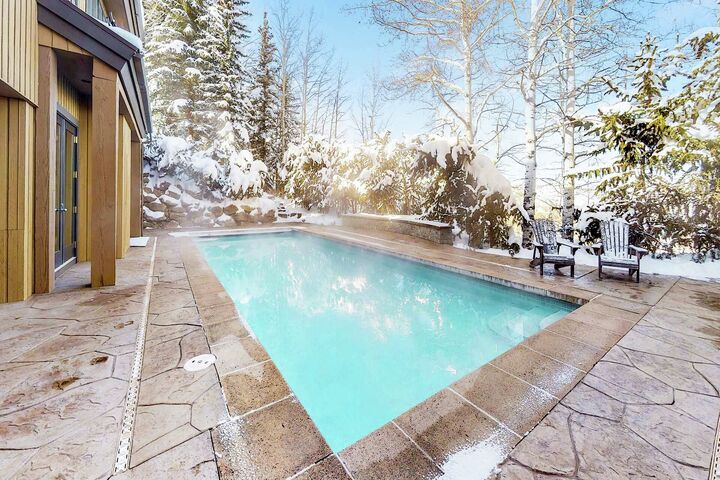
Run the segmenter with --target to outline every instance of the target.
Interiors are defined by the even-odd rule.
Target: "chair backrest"
[[[545,220],[530,220],[530,223],[533,233],[536,242],[543,244],[543,249],[544,253],[556,254],[558,251],[555,223],[550,220],[543,219]]]
[[[622,221],[610,220],[612,221],[601,221],[600,226],[601,238],[605,256],[620,258],[629,258],[629,224]]]

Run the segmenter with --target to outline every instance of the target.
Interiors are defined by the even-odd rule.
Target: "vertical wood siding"
[[[84,101],[82,95],[75,89],[67,78],[61,75],[58,75],[57,92],[57,103],[75,118],[74,119],[79,120]]]
[[[38,28],[37,21],[37,5],[35,1],[25,0],[0,0],[0,79],[21,95],[36,105],[37,99]]]
[[[116,230],[117,234],[116,251],[117,258],[123,258],[129,247],[130,232],[131,176],[131,131],[130,126],[124,116],[120,116],[118,123],[118,147],[117,160],[118,164],[117,173],[117,209],[116,213],[117,225]]]
[[[23,300],[32,294],[33,278],[33,254],[34,144],[35,112],[34,107],[24,100],[0,97],[0,303]]]

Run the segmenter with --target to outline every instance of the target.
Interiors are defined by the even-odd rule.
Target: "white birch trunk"
[[[567,10],[568,14],[567,31],[565,46],[566,79],[565,92],[565,107],[563,127],[563,193],[562,214],[563,236],[572,240],[573,235],[572,230],[574,221],[573,217],[575,205],[575,185],[574,176],[567,173],[575,167],[575,131],[573,122],[576,108],[575,47],[574,16],[575,0],[567,0]]]
[[[526,157],[525,180],[523,200],[523,206],[529,217],[534,220],[536,197],[537,157],[536,159],[537,145],[536,116],[537,104],[536,100],[537,88],[537,79],[535,73],[535,63],[537,59],[537,44],[539,32],[539,9],[538,0],[530,0],[531,7],[530,18],[530,23],[527,35],[527,64],[523,76],[524,89],[523,94],[525,105],[525,125]],[[527,247],[531,244],[531,230],[527,224],[523,229],[523,245]]]

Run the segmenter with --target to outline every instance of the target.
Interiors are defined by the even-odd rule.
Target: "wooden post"
[[[117,200],[117,167],[119,100],[118,87],[119,89],[118,75],[116,71],[98,59],[94,57],[93,66],[91,110],[92,128],[89,159],[91,164],[92,176],[90,202],[91,283],[93,288],[114,285],[116,281],[116,230]]]
[[[38,87],[38,106],[36,112],[35,142],[36,148],[35,173],[34,238],[34,292],[39,293],[51,292],[54,288],[54,246],[55,224],[56,141],[57,71],[56,57],[52,49],[45,46],[39,46]]]
[[[143,182],[142,171],[143,167],[142,152],[142,144],[138,141],[133,141],[131,145],[131,222],[130,233],[132,237],[137,237],[142,236],[142,208]]]

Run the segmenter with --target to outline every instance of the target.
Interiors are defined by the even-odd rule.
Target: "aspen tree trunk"
[[[523,200],[523,206],[531,220],[534,219],[536,198],[537,168],[537,160],[536,156],[537,148],[536,114],[537,106],[536,98],[537,90],[537,80],[535,72],[535,64],[537,57],[537,44],[539,32],[539,9],[538,0],[530,0],[531,7],[527,49],[527,63],[524,75],[524,90],[523,94],[525,105],[525,123],[526,157],[525,180]],[[527,247],[531,244],[531,230],[528,226],[524,226],[522,244]]]
[[[576,106],[575,50],[574,14],[575,0],[567,0],[567,9],[568,13],[567,32],[565,47],[565,61],[567,70],[565,90],[565,110],[563,132],[563,191],[562,216],[563,236],[569,239],[573,237],[572,229],[574,221],[575,195],[575,177],[567,173],[575,167],[575,143],[574,118]]]

